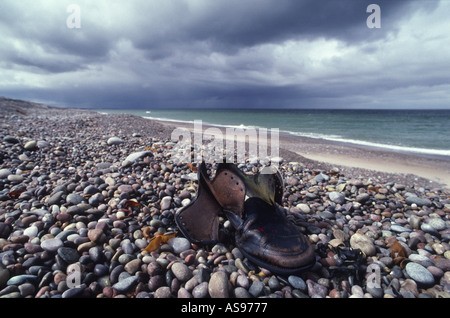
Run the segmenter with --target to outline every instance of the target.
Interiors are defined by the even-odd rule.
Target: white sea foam
[[[241,125],[226,125],[214,123],[204,122],[203,120],[203,124],[206,125],[217,127],[229,128],[244,129],[258,129],[263,127],[259,127],[250,125],[239,124]],[[190,124],[194,125],[194,120],[190,121],[191,120],[182,120],[174,119],[159,117],[143,116],[143,118],[160,121],[170,122],[177,123]]]
[[[450,150],[434,149],[411,147],[394,145],[378,143],[366,141],[351,139],[347,139],[340,136],[334,135],[328,135],[309,133],[294,132],[290,131],[285,131],[287,133],[298,136],[311,138],[328,140],[333,141],[353,144],[372,147],[380,148],[398,151],[403,152],[409,152],[425,154],[434,155],[450,156]]]

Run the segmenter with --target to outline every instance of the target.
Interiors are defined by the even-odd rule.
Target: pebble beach
[[[411,176],[377,173],[360,169],[352,169],[315,162],[283,149],[279,152],[282,160],[279,168],[285,183],[283,206],[287,216],[307,236],[316,249],[316,264],[309,270],[296,275],[280,276],[251,264],[233,244],[233,227],[224,216],[220,221],[221,242],[211,246],[199,246],[192,244],[179,233],[152,251],[144,250],[153,238],[178,231],[173,217],[177,210],[190,203],[197,194],[197,173],[192,165],[172,161],[170,151],[174,144],[169,137],[175,127],[128,114],[102,114],[85,110],[55,108],[43,105],[0,98],[0,298],[324,298],[450,298],[450,191],[424,179]],[[256,172],[260,163],[250,160],[238,166],[246,173]],[[77,285],[72,283],[76,271]],[[362,251],[357,255],[351,254],[356,250]]]

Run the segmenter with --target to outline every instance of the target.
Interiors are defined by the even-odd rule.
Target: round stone
[[[125,293],[129,291],[137,285],[139,281],[139,277],[137,276],[131,276],[121,280],[115,284],[114,283],[113,288],[117,290],[117,292],[121,293]]]
[[[5,168],[6,169],[0,169],[0,179],[5,179],[10,175],[12,174],[10,170]]]
[[[165,196],[167,197],[163,197],[161,200],[160,206],[162,211],[169,209],[172,201],[172,198],[169,196]]]
[[[412,261],[425,267],[432,266],[434,266],[434,262],[426,256],[417,254],[410,254],[408,258]]]
[[[24,145],[24,149],[29,151],[32,150],[36,149],[37,145],[37,141],[33,140],[32,140],[28,142]]]
[[[307,204],[301,203],[296,206],[301,212],[308,214],[311,212],[310,208]]]
[[[108,145],[118,145],[124,143],[124,142],[121,138],[117,137],[114,136],[114,137],[109,138],[107,142]]]
[[[208,294],[208,282],[203,282],[193,288],[192,292],[192,296],[195,298],[207,298]]]
[[[224,254],[228,252],[228,250],[226,246],[220,243],[217,243],[216,245],[212,247],[211,251],[214,253],[219,254]]]
[[[374,244],[373,244],[371,239],[367,236],[363,234],[359,233],[356,233],[351,236],[350,240],[350,244],[353,249],[359,249],[368,256],[374,256],[376,253],[376,249]]]
[[[154,297],[157,298],[172,298],[172,296],[171,292],[170,287],[164,286],[160,287],[155,291],[155,293]]]
[[[344,204],[345,202],[345,196],[343,194],[336,191],[333,191],[328,194],[330,200],[337,204]]]
[[[45,251],[51,252],[55,252],[64,245],[62,240],[58,238],[54,238],[50,239],[47,239],[41,242],[41,248]]]
[[[192,277],[192,273],[190,269],[184,264],[180,262],[177,262],[173,264],[171,268],[172,271],[175,276],[179,281],[184,282],[188,280]]]
[[[168,243],[172,248],[174,252],[174,253],[179,254],[186,250],[190,249],[191,246],[189,241],[185,238],[181,237],[176,237],[169,240]]]
[[[9,181],[13,183],[19,183],[23,181],[24,179],[22,175],[11,174],[7,176],[8,181]]]
[[[423,266],[419,264],[412,262],[411,262],[406,265],[406,272],[410,277],[412,279],[420,286],[424,287],[428,286],[432,286],[435,282],[433,275]]]
[[[439,218],[432,218],[428,221],[428,225],[432,226],[435,230],[440,231],[445,230],[447,226],[446,225],[445,221]]]
[[[307,287],[305,281],[300,277],[293,275],[292,275],[288,277],[288,281],[291,285],[293,288],[298,289],[305,292]]]
[[[38,233],[39,229],[35,226],[32,226],[28,227],[28,228],[24,230],[23,234],[29,237],[30,238],[34,238]]]
[[[74,263],[79,260],[79,255],[77,251],[75,249],[67,247],[60,247],[57,251],[58,255],[67,263],[70,264]]]
[[[427,200],[428,199],[423,199],[416,196],[410,196],[405,199],[406,203],[410,205],[415,204],[418,206],[427,206],[427,207],[431,206],[431,201]]]
[[[208,289],[211,298],[228,298],[229,296],[229,283],[228,278],[226,273],[222,271],[219,271],[212,274],[209,282]]]
[[[395,224],[393,226],[392,224],[390,230],[398,233],[409,232],[413,231],[412,230],[408,228]]]
[[[83,202],[84,198],[79,194],[75,193],[72,193],[68,195],[66,199],[66,202],[71,204],[73,205],[77,205]]]
[[[264,287],[264,283],[263,283],[259,281],[254,281],[248,290],[251,295],[256,298],[257,297],[258,297],[263,293]]]
[[[129,274],[134,275],[140,268],[141,264],[141,260],[139,259],[136,259],[132,260],[125,265],[124,268]]]
[[[364,203],[368,201],[370,199],[370,195],[367,193],[362,193],[357,196],[356,196],[355,200],[360,203]]]
[[[310,297],[319,298],[324,298],[327,296],[328,292],[327,288],[324,286],[313,281],[309,279],[306,282],[308,289],[308,293]]]

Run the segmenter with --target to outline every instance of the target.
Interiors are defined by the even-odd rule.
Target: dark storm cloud
[[[135,35],[130,35],[135,42],[136,46],[143,49],[156,50],[165,45],[174,47],[183,42],[205,42],[213,50],[232,53],[242,48],[267,43],[278,43],[291,39],[302,39],[311,40],[319,37],[334,38],[348,42],[366,41],[387,35],[384,30],[395,31],[402,16],[406,16],[416,10],[432,10],[437,6],[437,1],[415,1],[387,0],[375,1],[383,10],[383,28],[378,32],[370,32],[366,26],[366,19],[369,14],[365,10],[374,0],[347,0],[341,1],[293,0],[250,0],[242,1],[232,0],[230,1],[212,1],[201,10],[196,10],[188,5],[177,5],[172,12],[163,12],[161,17],[155,22],[151,17],[143,22],[143,31]]]
[[[124,1],[2,0],[0,7],[0,94],[70,106],[117,107],[324,107],[372,104],[383,96],[391,102],[399,92],[401,98],[431,87],[444,95],[449,83],[443,67],[449,49],[439,44],[449,39],[441,32],[436,35],[437,25],[446,25],[438,19],[444,16],[437,8],[444,1],[360,0],[290,0],[228,0]],[[382,29],[370,29],[366,27],[367,5],[375,3],[381,7]],[[68,4],[77,3],[81,9],[81,29],[69,29],[66,24]],[[443,37],[435,41],[429,39]]]

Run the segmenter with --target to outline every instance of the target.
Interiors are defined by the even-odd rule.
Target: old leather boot
[[[180,230],[188,240],[197,244],[211,244],[218,241],[218,234],[219,224],[218,217],[223,214],[224,210],[228,211],[231,216],[235,216],[241,217],[244,209],[245,192],[245,186],[243,182],[236,172],[228,169],[226,164],[218,167],[214,179],[211,181],[207,173],[206,166],[203,162],[199,167],[198,172],[198,179],[199,183],[197,196],[189,205],[181,209],[175,216],[175,220]]]
[[[179,229],[188,240],[196,244],[213,244],[218,241],[219,215],[222,214],[222,208],[215,199],[211,192],[202,172],[199,167],[198,176],[198,189],[196,198],[188,205],[183,208],[175,214],[175,221]]]
[[[312,266],[315,262],[315,256],[313,248],[309,242],[309,239],[300,232],[295,225],[286,218],[283,212],[278,206],[269,204],[265,201],[257,197],[246,199],[244,208],[245,212],[244,219],[236,231],[236,245],[247,258],[254,263],[277,274],[288,275],[302,271]]]
[[[191,242],[207,244],[217,241],[218,237],[218,216],[224,213],[236,230],[236,245],[249,260],[260,266],[268,269],[277,274],[292,274],[308,268],[314,264],[315,258],[314,252],[308,238],[303,235],[294,224],[288,221],[283,212],[276,203],[281,204],[283,185],[280,173],[276,170],[271,174],[246,175],[234,165],[225,163],[219,165],[213,180],[209,179],[204,163],[199,168],[199,187],[196,199],[176,214],[175,219],[181,231]],[[245,195],[251,197],[245,201]]]

